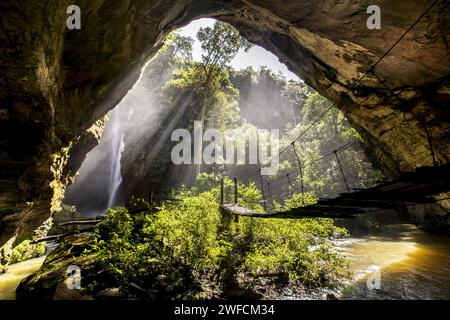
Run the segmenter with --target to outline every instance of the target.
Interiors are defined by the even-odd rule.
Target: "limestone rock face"
[[[82,255],[82,253],[92,242],[92,237],[85,234],[76,234],[68,237],[58,245],[56,249],[47,256],[41,268],[35,273],[24,279],[19,285],[16,291],[17,299],[22,300],[89,300],[93,298],[89,296],[81,294],[79,290],[72,289],[68,289],[66,282],[68,266],[75,265],[80,267],[83,271],[81,280],[86,279],[92,279],[95,275],[98,276],[99,271],[94,268],[95,257],[91,255]]]
[[[273,52],[308,84],[336,103],[362,135],[368,140],[380,162],[392,173],[434,163],[448,161],[450,156],[448,103],[450,95],[449,78],[450,64],[448,44],[450,14],[447,0],[437,3],[376,66],[374,74],[368,74],[358,86],[353,86],[428,8],[432,1],[377,0],[381,9],[382,25],[380,31],[366,28],[367,2],[351,0],[305,0],[299,1],[221,0],[78,0],[82,15],[81,30],[66,29],[67,8],[72,2],[67,0],[21,1],[4,0],[0,5],[0,102],[0,245],[13,242],[8,240],[28,234],[58,210],[63,192],[87,153],[98,139],[99,130],[94,129],[97,121],[120,101],[136,80],[143,65],[158,49],[169,32],[199,17],[211,17],[231,23],[249,40]]]

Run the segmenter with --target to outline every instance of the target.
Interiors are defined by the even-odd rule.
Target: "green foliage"
[[[236,228],[241,234],[235,238],[234,245],[237,251],[245,247],[240,271],[246,275],[246,285],[251,288],[256,283],[255,279],[262,276],[277,276],[284,274],[290,282],[298,280],[306,287],[333,286],[339,284],[340,280],[349,276],[347,262],[333,252],[331,243],[328,238],[344,237],[348,235],[345,229],[336,227],[331,219],[264,219],[241,217],[238,222]],[[295,194],[285,202],[284,209],[317,203],[317,198],[313,192],[304,193],[304,197],[300,194]],[[250,192],[257,192],[261,196],[259,189],[252,187]],[[252,207],[243,200],[242,205]]]
[[[193,48],[194,40],[192,37],[182,36],[181,35],[176,33],[171,33],[173,34],[170,34],[165,44],[173,48],[173,53],[171,53],[175,56],[179,56],[181,59],[192,60],[192,52]]]
[[[310,287],[325,285],[330,286],[336,285],[343,279],[350,275],[347,263],[332,250],[332,245],[327,238],[339,238],[349,235],[345,229],[334,226],[332,219],[264,219],[241,217],[238,222],[233,224],[232,228],[233,236],[230,241],[233,252],[237,253],[241,256],[236,261],[236,267],[243,275],[244,279],[251,279],[270,274],[274,275],[285,274],[293,281],[298,280],[304,285]],[[263,212],[263,208],[258,204],[262,197],[261,192],[253,183],[248,186],[239,185],[239,196],[238,201],[242,206]],[[312,192],[306,192],[303,198],[301,194],[295,194],[285,202],[284,207],[290,208],[317,203],[318,197]],[[203,186],[207,187],[207,181],[215,181],[216,177],[210,175],[202,174],[200,179]],[[224,183],[225,189],[232,185],[232,180],[225,178]],[[247,281],[246,285],[250,288],[252,287],[251,281]]]
[[[46,247],[45,242],[34,244],[29,240],[24,240],[17,246],[12,250],[11,257],[9,261],[9,264],[17,263],[23,261],[34,258],[44,255],[46,251]]]
[[[333,151],[347,144],[346,148],[339,150],[338,154],[344,173],[351,188],[366,188],[373,185],[382,178],[381,173],[373,167],[362,148],[364,142],[356,131],[349,123],[342,112],[332,106],[331,102],[317,93],[309,93],[301,109],[299,124],[286,130],[281,142],[281,149],[288,147],[287,151],[281,157],[278,173],[278,177],[283,176],[294,169],[298,169],[298,162],[291,146],[292,141],[302,133],[302,138],[296,142],[295,148],[302,166],[303,174],[303,182],[299,174],[294,177],[288,193],[299,190],[302,182],[306,189],[312,190],[321,197],[333,197],[346,190],[342,175]],[[309,126],[315,121],[314,127]],[[332,107],[325,115],[324,112]],[[309,130],[303,134],[307,128]],[[321,116],[320,120],[315,122]]]
[[[86,219],[81,213],[76,210],[75,206],[73,206],[62,203],[61,206],[62,210],[56,214],[54,215],[52,226],[48,232],[47,235],[55,235],[64,233],[68,231],[67,227],[60,227],[59,224],[63,222]]]
[[[308,287],[334,286],[349,275],[345,260],[334,253],[328,238],[346,236],[345,230],[335,227],[331,219],[262,219],[243,217],[234,222],[220,212],[217,200],[220,195],[219,177],[211,174],[200,174],[195,187],[174,192],[174,197],[179,200],[165,202],[158,210],[131,215],[123,207],[109,210],[107,218],[96,228],[94,245],[86,253],[95,255],[101,271],[99,278],[87,284],[87,292],[95,294],[106,287],[119,287],[131,297],[155,297],[150,292],[156,292],[157,296],[190,298],[226,296],[230,283],[253,291],[257,278],[285,275],[289,280]],[[263,212],[260,205],[261,191],[253,184],[239,186],[239,204]],[[225,177],[224,184],[228,194],[233,190],[233,181]],[[298,205],[300,195],[294,195],[285,205]],[[307,194],[305,200],[308,204],[317,201],[313,194]],[[236,278],[245,279],[236,283]]]
[[[122,240],[129,241],[132,235],[131,233],[133,229],[132,225],[132,221],[131,217],[126,209],[122,207],[117,207],[117,208],[109,210],[107,218],[100,224],[96,231],[97,236],[105,241],[108,241],[115,238],[121,238]],[[114,229],[113,233],[109,232]]]
[[[110,210],[107,218],[95,231],[95,243],[88,252],[95,255],[102,271],[101,276],[87,288],[94,293],[107,287],[119,287],[131,296],[149,297],[154,292],[170,297],[206,297],[208,289],[214,297],[225,293],[229,279],[245,279],[236,285],[253,289],[257,278],[284,275],[290,280],[308,287],[335,285],[348,276],[346,262],[334,252],[330,238],[346,236],[346,230],[335,227],[331,219],[298,219],[292,220],[248,218],[242,217],[236,222],[220,213],[218,202],[220,195],[220,181],[226,171],[223,166],[215,166],[212,173],[200,173],[192,188],[184,187],[173,193],[172,198],[179,200],[166,202],[159,208],[148,207],[146,212],[130,215],[124,207]],[[257,72],[250,68],[242,71],[231,70],[227,65],[241,48],[247,51],[250,46],[234,28],[218,21],[213,28],[202,28],[197,35],[202,45],[202,62],[192,62],[192,39],[173,34],[168,40],[164,49],[152,63],[146,79],[148,88],[156,88],[153,93],[160,95],[160,102],[166,106],[187,103],[185,119],[189,122],[199,117],[208,126],[222,129],[255,127],[245,121],[238,123],[240,106],[250,97],[255,101],[266,101],[269,106],[284,104],[291,106],[295,121],[286,127],[282,143],[286,145],[329,107],[330,103],[303,83],[289,81],[264,67]],[[335,162],[326,161],[304,168],[304,183],[308,191],[303,195],[298,193],[301,178],[293,176],[288,199],[271,199],[271,209],[288,209],[316,203],[319,196],[329,196],[343,190]],[[303,164],[311,162],[351,139],[363,141],[341,113],[333,108],[302,140],[296,147]],[[360,149],[348,150],[343,160],[347,165],[346,169],[369,184],[376,177]],[[261,192],[254,183],[238,185],[238,204],[263,213]],[[280,161],[280,177],[299,166],[292,152],[285,152],[286,157]],[[233,203],[233,180],[224,177],[225,203]],[[143,288],[145,293],[135,287]]]
[[[345,261],[333,252],[331,243],[326,240],[326,238],[337,234],[340,230],[334,226],[330,219],[277,220],[273,219],[265,219],[252,222],[252,236],[245,240],[250,243],[250,249],[245,258],[242,268],[243,272],[255,277],[265,275],[287,274],[290,280],[300,280],[302,284],[308,287],[327,286],[333,286],[339,283],[339,279],[349,276]],[[250,224],[249,219],[242,219],[242,224],[246,225]]]
[[[238,193],[240,196],[238,198],[238,203],[243,206],[252,210],[263,212],[263,207],[259,204],[262,198],[262,196],[261,192],[256,186],[253,181],[250,184],[246,186],[242,185],[239,185],[238,189]]]
[[[207,173],[203,172],[198,175],[192,188],[189,189],[190,195],[196,194],[197,195],[209,191],[218,201],[220,198],[220,177],[212,173]],[[238,184],[238,203],[250,209],[263,212],[263,207],[259,204],[262,198],[262,195],[260,191],[253,182],[248,185]],[[234,184],[233,180],[227,177],[224,177],[224,203],[230,203],[234,202]],[[185,197],[188,194],[184,193]]]
[[[132,240],[133,223],[128,211],[124,208],[119,207],[114,209],[109,210],[107,218],[96,228],[95,235],[95,241],[89,253],[96,253],[98,261],[103,270],[109,274],[115,284],[123,286],[128,285],[136,275],[137,270],[136,266],[140,263],[137,253],[137,249]],[[107,288],[109,284],[102,283],[99,289]]]
[[[197,38],[201,43],[201,47],[203,52],[202,59],[204,65],[213,67],[226,65],[228,63],[233,59],[241,48],[245,51],[248,51],[252,45],[244,38],[240,36],[238,31],[234,27],[227,23],[216,21],[213,27],[200,28],[197,34]]]
[[[317,195],[312,191],[303,194],[299,193],[297,193],[293,195],[289,198],[285,200],[285,208],[288,209],[294,208],[301,207],[314,204],[317,203],[318,199]]]
[[[216,268],[227,247],[218,237],[218,227],[220,223],[220,217],[216,200],[211,193],[202,193],[201,196],[194,196],[184,197],[181,202],[171,203],[166,203],[156,212],[148,212],[132,216],[123,208],[116,208],[109,211],[107,218],[98,227],[95,233],[95,243],[87,253],[96,255],[100,268],[104,273],[102,277],[91,283],[86,291],[94,294],[108,287],[121,287],[123,291],[131,295],[140,294],[132,290],[137,286],[155,290],[168,296],[187,295],[189,291],[194,289],[200,279],[214,276]]]
[[[166,84],[166,88],[175,88],[179,90],[192,92],[196,97],[196,102],[192,106],[194,115],[200,116],[201,123],[211,127],[224,129],[236,121],[239,116],[238,101],[238,92],[230,81],[230,77],[227,65],[236,55],[240,49],[247,51],[251,46],[245,39],[241,37],[236,29],[227,23],[220,22],[216,22],[213,27],[200,28],[197,34],[197,37],[201,44],[202,52],[202,63],[186,61],[182,68],[177,69],[174,73],[173,79]],[[172,42],[182,51],[192,52],[192,39],[188,39],[179,36]],[[189,54],[184,54],[185,59],[189,60]]]
[[[164,204],[161,209],[149,222],[144,228],[144,233],[150,235],[154,241],[163,244],[162,251],[171,255],[171,257],[185,265],[191,266],[196,272],[201,273],[211,269],[217,268],[219,259],[224,253],[224,248],[221,244],[218,238],[218,229],[220,222],[220,216],[217,203],[214,195],[209,192],[204,192],[198,196],[186,197],[180,203],[174,204]]]

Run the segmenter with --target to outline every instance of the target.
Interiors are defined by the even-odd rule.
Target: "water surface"
[[[45,259],[45,256],[40,257],[24,261],[8,266],[8,272],[0,275],[0,300],[14,300],[16,296],[15,291],[21,281],[28,276],[40,268],[43,263]]]
[[[427,233],[418,229],[412,224],[398,223],[400,224],[383,225],[379,232],[351,238],[338,243],[338,250],[350,260],[352,270],[355,272],[355,280],[343,290],[341,298],[346,299],[450,299],[450,238],[446,236]],[[369,267],[374,265],[380,267],[380,289],[368,289],[367,278],[373,273],[367,271]]]

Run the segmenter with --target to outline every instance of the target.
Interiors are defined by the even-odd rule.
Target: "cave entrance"
[[[274,166],[276,170],[265,178],[266,182],[258,181],[265,189],[269,180],[287,176],[291,185],[279,187],[279,192],[271,192],[271,207],[283,202],[282,196],[307,183],[306,192],[322,197],[333,197],[349,187],[364,188],[381,179],[381,173],[373,167],[363,149],[364,141],[351,126],[345,116],[328,101],[295,75],[271,53],[260,47],[250,45],[231,25],[211,19],[199,19],[172,33],[158,54],[147,64],[138,81],[118,105],[108,113],[104,132],[100,144],[87,155],[73,184],[68,187],[63,206],[65,210],[81,212],[85,216],[95,216],[114,206],[129,204],[137,199],[142,199],[150,203],[170,198],[171,190],[185,186],[206,187],[210,181],[222,176],[235,177],[243,182],[258,168],[261,153],[256,163],[250,161],[251,150],[249,137],[243,144],[231,143],[232,149],[244,144],[247,152],[238,164],[238,152],[220,163],[191,163],[173,164],[173,151],[178,142],[174,140],[174,130],[185,130],[195,135],[194,125],[204,116],[203,128],[224,133],[223,144],[231,138],[226,132],[243,130],[247,132],[254,130],[259,140],[267,138],[264,143],[257,142],[259,152],[265,143],[272,145],[268,136],[275,131],[279,151],[289,145],[292,138],[298,135],[320,116],[320,121],[297,142],[296,149],[282,154]],[[305,168],[301,178],[297,170],[298,156],[305,163],[312,163],[321,158],[325,160]],[[329,158],[333,151],[341,150],[338,158]],[[193,138],[191,156],[195,158],[195,143]],[[215,153],[225,147],[219,145],[212,153],[218,158]],[[267,150],[267,156],[274,157],[274,150]],[[340,176],[342,171],[346,172],[345,180]],[[218,142],[210,139],[210,147]],[[204,142],[202,153],[209,146]]]
[[[21,55],[5,53],[3,57],[10,80],[2,82],[6,108],[0,110],[4,140],[2,154],[4,199],[14,216],[2,215],[2,245],[15,235],[31,232],[35,225],[18,223],[31,215],[27,204],[34,199],[33,220],[38,226],[59,210],[60,196],[99,135],[89,129],[121,100],[135,82],[144,63],[159,47],[162,41],[172,30],[200,17],[213,17],[232,24],[250,41],[274,53],[310,86],[334,102],[343,101],[339,107],[362,136],[384,168],[394,173],[413,170],[418,167],[433,164],[430,145],[437,163],[448,163],[449,127],[447,107],[449,99],[448,78],[450,67],[448,52],[448,9],[445,1],[411,3],[403,1],[384,1],[378,5],[383,7],[382,30],[367,30],[366,4],[345,2],[331,5],[327,2],[299,1],[286,3],[253,1],[150,1],[103,3],[90,2],[82,5],[83,19],[82,31],[65,30],[65,4],[60,4],[61,14],[38,33],[28,25],[41,25],[47,9],[43,7],[27,16],[32,23],[20,24],[15,10],[2,12],[6,24],[18,27],[5,30],[9,40],[6,48],[24,48]],[[351,86],[383,56],[387,57],[376,66],[375,74],[368,75],[355,89]],[[24,60],[28,68],[15,69]],[[76,146],[67,154],[67,146]],[[68,158],[67,166],[59,161]]]

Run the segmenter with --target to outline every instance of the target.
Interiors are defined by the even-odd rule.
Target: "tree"
[[[201,66],[204,73],[205,80],[205,84],[209,84],[212,79],[220,73],[221,68],[231,62],[241,48],[246,52],[253,46],[244,38],[240,36],[238,31],[233,27],[226,23],[217,21],[211,29],[211,27],[201,28],[200,29],[197,34],[197,38],[201,43],[201,47],[203,52],[202,57],[202,64]]]
[[[302,109],[304,104],[308,97],[313,91],[312,89],[302,82],[299,82],[290,80],[283,88],[282,95],[285,100],[290,104],[293,111],[294,121],[293,125],[295,126],[299,120],[300,113],[301,108]]]
[[[194,41],[195,40],[191,37],[187,36],[181,36],[180,34],[174,33],[171,35],[171,39],[170,46],[174,47],[173,54],[176,56],[178,56],[186,60],[192,60],[192,52]]]
[[[373,168],[362,148],[364,142],[347,120],[343,113],[336,108],[329,110],[319,121],[315,122],[325,111],[332,107],[332,103],[315,92],[309,92],[305,100],[301,91],[294,94],[304,102],[300,110],[300,122],[294,128],[287,130],[281,144],[286,147],[290,145],[292,141],[308,128],[310,129],[296,142],[295,147],[303,167],[303,181],[306,191],[312,191],[320,197],[333,197],[346,190],[337,160],[333,155],[333,151],[344,145],[349,144],[347,148],[340,150],[338,154],[349,188],[365,188],[374,184],[376,180],[381,180],[380,172]],[[289,147],[288,151],[282,155],[278,177],[283,177],[287,172],[291,172],[299,166],[292,147]],[[300,190],[300,175],[291,176],[292,182],[289,192]],[[309,128],[312,122],[316,123]],[[320,162],[315,160],[323,158]]]
[[[140,85],[153,95],[161,95],[164,93],[162,89],[166,83],[172,79],[173,73],[180,69],[185,68],[187,63],[192,62],[192,54],[194,39],[191,37],[182,36],[179,34],[174,32],[169,34],[164,44],[158,53],[146,67],[144,70],[140,80]]]
[[[224,83],[229,82],[229,76],[224,67],[231,62],[241,48],[246,52],[253,46],[245,39],[239,35],[239,33],[235,28],[228,24],[223,22],[217,21],[213,27],[200,28],[197,34],[197,38],[201,43],[202,53],[202,63],[197,65],[197,71],[202,83],[201,88],[202,93],[200,104],[201,109],[200,114],[200,122],[204,128],[208,108],[213,109],[214,105],[212,99],[214,98],[223,104],[225,98],[216,95],[217,92]],[[201,154],[203,146],[200,142],[196,153]],[[197,173],[201,172],[201,165],[197,166]]]

